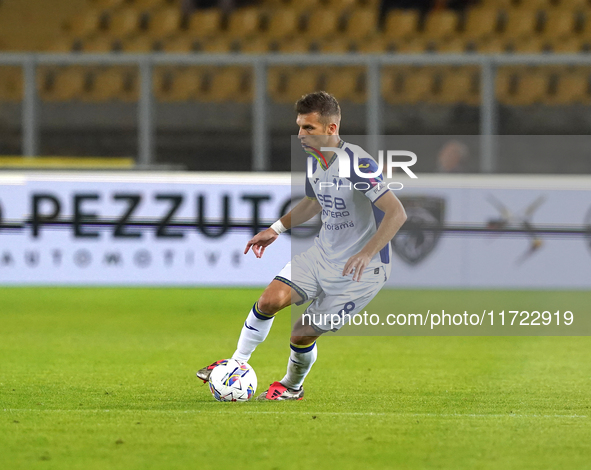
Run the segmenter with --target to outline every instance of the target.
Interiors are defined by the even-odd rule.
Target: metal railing
[[[380,81],[382,67],[390,65],[436,66],[441,65],[473,65],[481,67],[480,132],[481,136],[480,171],[484,173],[494,172],[496,168],[495,136],[497,132],[497,119],[495,92],[496,67],[503,65],[591,65],[591,56],[576,54],[563,55],[551,54],[522,55],[516,54],[487,55],[483,54],[428,54],[406,55],[378,54],[365,55],[357,54],[334,55],[314,54],[277,54],[255,55],[227,54],[77,54],[23,54],[1,53],[0,66],[22,66],[24,73],[24,88],[22,122],[22,153],[26,156],[38,155],[39,141],[38,97],[36,86],[36,72],[39,65],[136,65],[140,71],[140,93],[138,107],[138,165],[145,168],[154,162],[154,122],[152,80],[154,66],[163,65],[195,66],[202,65],[232,66],[233,65],[253,66],[254,80],[252,139],[252,168],[256,171],[269,170],[270,127],[268,122],[267,67],[279,65],[365,66],[367,71],[367,96],[366,133],[370,138],[369,151],[375,151],[378,147],[378,136],[382,134],[382,103]]]

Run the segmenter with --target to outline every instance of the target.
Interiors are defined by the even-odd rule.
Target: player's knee
[[[275,314],[284,307],[284,303],[283,299],[279,296],[270,292],[264,292],[261,296],[258,301],[258,307],[260,311],[269,314]]]

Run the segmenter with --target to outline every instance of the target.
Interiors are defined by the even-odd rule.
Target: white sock
[[[317,358],[317,352],[316,341],[311,345],[302,347],[297,345],[291,344],[291,350],[287,368],[287,372],[285,376],[280,382],[285,386],[291,389],[299,390]]]
[[[247,362],[258,345],[265,340],[273,324],[274,316],[261,312],[258,308],[257,302],[255,303],[248,316],[242,329],[236,351],[231,358],[240,361]]]

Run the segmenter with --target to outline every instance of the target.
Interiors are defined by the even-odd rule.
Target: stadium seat
[[[90,9],[77,14],[64,24],[64,29],[70,36],[77,37],[83,37],[91,35],[99,31],[101,24],[101,11]]]
[[[188,35],[192,37],[201,39],[211,37],[220,31],[222,18],[221,11],[218,9],[208,9],[206,10],[199,10],[193,13],[188,20],[187,31]]]
[[[326,9],[316,9],[311,11],[307,20],[307,27],[305,33],[306,37],[313,39],[321,39],[327,37],[336,33],[338,28],[338,15],[334,10]]]
[[[201,67],[184,67],[171,69],[162,67],[155,70],[154,77],[154,90],[156,98],[160,101],[167,102],[180,102],[198,99],[204,94],[204,86],[210,73],[209,69]]]
[[[4,66],[0,66],[0,102],[16,102],[21,101],[23,95],[24,85],[23,81],[22,70],[20,67]]]
[[[377,35],[367,39],[357,44],[356,49],[359,53],[383,53],[388,52],[393,50],[393,46],[392,41],[389,40],[382,35]]]
[[[329,69],[325,77],[324,87],[326,91],[334,95],[340,101],[362,104],[366,101],[366,96],[364,84],[365,82],[365,69],[357,67],[341,67],[339,68]]]
[[[417,10],[391,10],[387,16],[384,29],[384,34],[386,38],[393,40],[405,40],[410,38],[416,36],[419,22],[419,14]]]
[[[528,54],[538,54],[547,50],[547,42],[544,38],[538,37],[528,37],[522,39],[513,41],[510,46],[510,49],[512,52]]]
[[[197,44],[194,38],[190,37],[185,34],[182,34],[168,39],[162,42],[162,51],[170,53],[187,53],[195,51],[197,48]]]
[[[225,37],[216,37],[200,43],[200,49],[202,52],[213,53],[226,53],[231,52],[234,48],[234,42],[232,39]]]
[[[509,8],[513,6],[514,2],[513,0],[485,0],[486,4],[487,7],[496,8]]]
[[[549,82],[547,73],[543,69],[537,68],[539,69],[533,69],[520,74],[518,79],[517,92],[512,100],[512,104],[517,105],[528,105],[537,104],[542,102],[548,97]]]
[[[325,0],[324,4],[333,9],[337,9],[341,10],[352,9],[357,6],[360,2],[357,1],[359,0]]]
[[[317,48],[318,52],[324,53],[337,54],[343,54],[351,51],[351,44],[348,37],[344,36],[336,36],[321,41],[318,43]]]
[[[103,9],[110,8],[112,9],[120,6],[127,0],[92,0],[91,4],[94,7]]]
[[[581,11],[588,10],[589,6],[589,0],[559,0],[558,6],[562,9],[569,9],[572,11]]]
[[[291,8],[295,10],[299,14],[310,14],[320,9],[321,8],[319,0],[289,0],[283,4],[287,4]]]
[[[582,52],[585,43],[584,39],[577,37],[570,37],[565,39],[556,41],[550,41],[552,51],[555,53],[577,53]]]
[[[498,36],[494,36],[489,39],[484,39],[475,43],[475,51],[485,54],[496,54],[503,53],[507,51],[508,47],[507,41],[503,38]]]
[[[245,38],[254,35],[259,32],[260,24],[260,13],[259,9],[252,7],[247,7],[236,10],[232,12],[229,18],[228,25],[226,33],[233,38]]]
[[[297,33],[299,25],[299,16],[294,9],[282,9],[271,12],[269,17],[265,34],[270,40],[279,40]]]
[[[430,39],[443,40],[448,39],[455,35],[459,24],[459,18],[457,13],[452,10],[436,10],[429,12],[426,18],[422,34],[422,38]]]
[[[319,89],[320,81],[320,73],[317,68],[311,67],[296,67],[292,68],[286,68],[279,72],[275,71],[270,74],[270,86],[278,82],[277,78],[278,74],[282,81],[279,81],[280,87],[276,88],[269,88],[270,95],[276,102],[281,103],[292,104],[303,95],[310,92],[310,90],[315,90]],[[272,77],[273,73],[276,76]]]
[[[111,52],[115,49],[117,40],[111,37],[100,35],[101,36],[96,36],[83,41],[82,46],[81,45],[83,51],[89,53],[107,53]]]
[[[121,99],[124,94],[126,83],[126,70],[118,67],[111,67],[97,70],[93,75],[92,84],[89,90],[85,92],[82,96],[83,101],[98,102],[102,102]]]
[[[430,50],[433,43],[427,39],[421,37],[417,37],[407,41],[395,42],[395,49],[397,53],[410,54],[416,54],[425,52]]]
[[[432,102],[435,96],[436,73],[432,67],[411,67],[409,68],[396,68],[386,71],[382,78],[382,93],[386,102],[390,104],[416,104],[422,102]]]
[[[520,8],[535,9],[544,9],[552,5],[552,0],[520,0],[519,6]]]
[[[271,43],[266,36],[259,35],[249,39],[240,42],[240,52],[245,53],[254,53],[258,54],[267,53],[271,51]]]
[[[87,69],[79,67],[67,67],[69,68],[54,69],[49,71],[43,70],[38,75],[40,81],[39,86],[39,94],[42,100],[47,102],[68,101],[76,100],[80,99],[84,92],[87,85]]]
[[[490,8],[473,8],[467,11],[464,29],[462,35],[469,40],[480,40],[493,36],[497,30],[499,21],[498,10]]]
[[[455,53],[459,54],[467,51],[469,43],[464,38],[460,36],[456,36],[447,41],[438,42],[435,46],[436,51],[440,53]]]
[[[523,9],[511,9],[507,14],[507,18],[504,29],[502,34],[505,39],[520,39],[535,34],[538,23],[539,14],[537,10]]]
[[[480,99],[478,90],[479,86],[479,75],[478,71],[471,67],[462,67],[458,68],[454,68],[447,70],[442,74],[441,89],[437,97],[436,101],[441,104],[454,104],[459,103],[473,105],[479,105]]]
[[[549,104],[562,105],[582,104],[587,105],[591,104],[590,86],[589,75],[589,70],[585,71],[581,70],[576,70],[565,72],[558,75],[558,80],[556,86],[555,93],[549,96],[548,101]]]
[[[310,51],[311,46],[310,42],[305,37],[297,36],[292,39],[286,39],[278,43],[278,51],[284,53],[306,53]]]
[[[212,75],[209,84],[202,98],[203,101],[214,102],[225,102],[229,101],[238,102],[247,102],[252,100],[252,81],[250,75],[250,69],[242,67],[225,67],[215,71]]]
[[[172,7],[156,11],[149,16],[148,31],[152,37],[161,39],[164,38],[169,37],[178,31],[180,27],[182,18],[180,9]]]
[[[349,16],[347,21],[347,25],[345,33],[349,39],[357,41],[362,40],[374,34],[377,30],[378,14],[377,10],[368,8],[354,10]]]
[[[575,34],[576,20],[575,16],[572,11],[562,10],[546,12],[543,34],[545,37],[553,41],[558,39],[565,38],[571,35]]]
[[[511,67],[499,67],[497,70],[495,80],[495,95],[498,102],[505,105],[512,104],[517,90],[517,80],[518,82],[517,71]]]
[[[135,37],[124,40],[121,45],[121,51],[129,53],[147,53],[151,52],[155,50],[155,43],[153,39],[149,37],[145,36],[135,36]]]
[[[128,6],[127,8],[115,11],[110,14],[108,32],[111,36],[121,38],[129,36],[138,32],[140,21],[140,17],[138,11]]]
[[[132,0],[132,3],[133,7],[139,10],[145,10],[158,8],[162,6],[165,2],[165,0]]]
[[[71,52],[75,50],[75,46],[78,45],[81,47],[81,44],[79,40],[74,40],[67,36],[60,36],[55,40],[49,43],[45,49],[46,52],[63,53]]]

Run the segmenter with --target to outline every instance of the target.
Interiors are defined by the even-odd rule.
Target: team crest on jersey
[[[410,265],[416,265],[427,257],[436,247],[441,237],[443,225],[445,208],[445,200],[439,197],[427,196],[399,197],[408,217],[402,229],[392,241],[392,248],[404,262]]]

